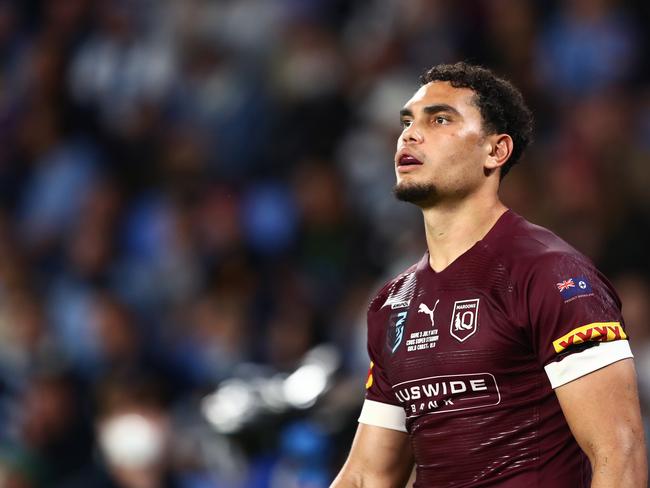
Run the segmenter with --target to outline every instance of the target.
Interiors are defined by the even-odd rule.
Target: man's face
[[[490,151],[484,135],[481,115],[478,108],[473,102],[474,92],[466,88],[453,88],[449,82],[431,82],[421,87],[405,105],[400,114],[403,131],[398,139],[395,157],[396,185],[394,191],[398,199],[411,202],[424,207],[443,201],[459,200],[480,186],[485,179],[484,164]]]

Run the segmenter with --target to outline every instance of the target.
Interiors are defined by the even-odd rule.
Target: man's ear
[[[488,136],[486,143],[490,144],[488,148],[489,152],[488,157],[485,162],[485,168],[487,172],[492,172],[505,164],[512,154],[513,148],[513,139],[507,134],[495,134]]]

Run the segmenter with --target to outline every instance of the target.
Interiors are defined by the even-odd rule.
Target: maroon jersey
[[[540,487],[567,488],[589,487],[591,476],[590,465],[571,433],[552,389],[631,355],[621,316],[620,301],[608,281],[589,260],[546,229],[534,225],[508,210],[486,236],[441,272],[432,271],[427,252],[420,261],[383,287],[370,305],[368,316],[368,347],[371,363],[360,422],[409,432],[418,475],[414,487]]]

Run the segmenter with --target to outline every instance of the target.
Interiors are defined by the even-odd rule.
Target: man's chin
[[[393,193],[398,200],[414,204],[420,206],[426,206],[434,201],[435,201],[437,193],[435,187],[430,184],[406,184],[402,182],[395,185],[393,189]]]

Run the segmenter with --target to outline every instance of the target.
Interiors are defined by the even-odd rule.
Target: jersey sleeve
[[[632,356],[622,317],[620,300],[610,283],[588,260],[576,256],[560,254],[540,259],[534,267],[527,289],[527,299],[533,346],[538,359],[543,366],[553,389],[615,362]]]
[[[370,359],[370,365],[366,382],[366,391],[364,404],[358,421],[362,423],[406,432],[405,423],[406,415],[404,409],[399,404],[395,396],[390,383],[387,378],[383,364],[383,346],[384,342],[382,331],[381,322],[373,312],[372,305],[368,315],[368,351]]]

